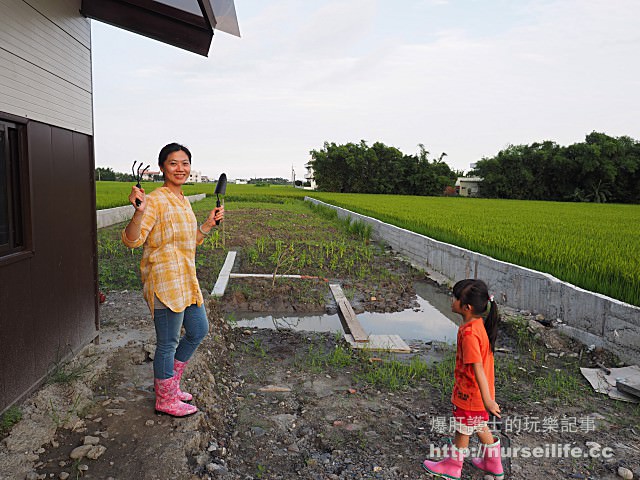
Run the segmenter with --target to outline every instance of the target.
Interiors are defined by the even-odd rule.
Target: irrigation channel
[[[450,311],[451,301],[449,296],[427,282],[416,282],[414,285],[417,296],[418,307],[394,313],[376,313],[366,312],[356,315],[364,330],[369,334],[396,334],[406,341],[437,341],[451,344],[455,343],[457,330],[458,317]],[[260,313],[253,315],[244,315],[237,323],[238,327],[279,329],[286,328],[299,331],[334,332],[342,331],[342,325],[337,313],[318,315],[265,315]]]

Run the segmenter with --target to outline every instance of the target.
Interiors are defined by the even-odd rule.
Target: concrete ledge
[[[481,278],[486,282],[499,303],[515,309],[534,311],[542,314],[549,319],[561,319],[566,326],[562,331],[573,338],[591,344],[596,343],[618,355],[625,362],[640,363],[640,308],[600,294],[584,290],[548,274],[498,260],[472,251],[439,241],[309,197],[305,197],[306,201],[334,208],[340,218],[349,217],[371,225],[373,237],[383,241],[410,261],[415,267],[444,276],[452,284],[463,278]]]
[[[124,206],[99,210],[96,211],[97,225],[98,229],[110,226],[125,221],[130,220],[134,212],[134,207],[131,205],[126,205]],[[191,203],[204,199],[207,195],[203,194],[198,194],[187,197]]]

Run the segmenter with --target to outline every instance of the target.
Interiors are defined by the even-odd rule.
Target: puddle
[[[434,286],[426,283],[417,283],[415,285],[419,307],[394,313],[363,313],[356,315],[364,330],[369,334],[396,334],[405,340],[438,341],[454,344],[456,340],[458,316],[450,311],[451,302],[449,296],[441,292]],[[255,316],[246,316],[236,324],[240,327],[277,328],[288,328],[301,331],[342,332],[342,326],[338,314],[310,315],[273,315],[267,315],[259,314]]]

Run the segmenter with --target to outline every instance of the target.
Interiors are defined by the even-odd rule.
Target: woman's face
[[[170,153],[161,168],[161,170],[164,174],[165,182],[178,186],[183,185],[189,178],[191,166],[187,154],[183,151],[178,151]]]

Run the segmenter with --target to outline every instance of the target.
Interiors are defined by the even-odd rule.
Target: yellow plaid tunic
[[[181,312],[194,303],[200,306],[204,302],[196,275],[195,256],[197,233],[197,221],[188,199],[184,197],[179,198],[166,187],[160,187],[146,196],[147,203],[141,225],[141,232],[139,238],[133,241],[128,239],[123,229],[122,242],[131,249],[144,244],[140,267],[143,284],[143,295],[153,316],[154,310],[154,294],[166,307],[175,312]]]

